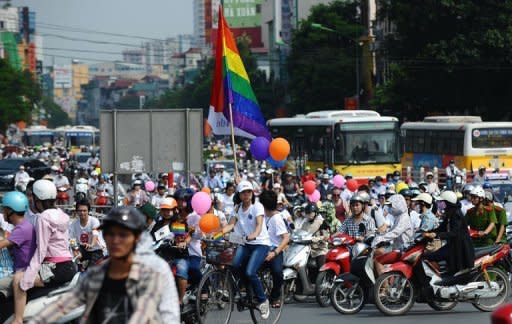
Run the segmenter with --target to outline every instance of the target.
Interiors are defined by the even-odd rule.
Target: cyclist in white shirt
[[[271,306],[274,308],[278,308],[282,306],[279,301],[281,296],[280,295],[283,282],[283,250],[287,247],[289,240],[289,235],[285,219],[283,214],[277,210],[277,196],[275,192],[266,190],[260,194],[259,199],[264,208],[265,214],[265,221],[271,243],[271,249],[267,256],[266,261],[269,263],[273,278],[273,284],[271,294]]]
[[[261,282],[258,276],[258,271],[264,262],[268,254],[271,244],[264,218],[264,208],[259,202],[255,202],[254,190],[252,184],[247,181],[241,181],[236,188],[241,202],[235,208],[235,213],[227,226],[223,228],[223,233],[227,233],[234,229],[235,234],[244,237],[245,244],[238,246],[232,265],[235,272],[239,275],[244,268],[244,275],[250,281],[258,302],[258,310],[260,311],[262,319],[266,319],[270,316],[269,303]]]
[[[99,228],[100,224],[99,220],[95,217],[89,215],[90,205],[88,201],[85,200],[76,202],[76,212],[78,213],[78,217],[71,225],[69,230],[70,232],[70,240],[74,240],[80,247],[80,252],[82,255],[82,260],[88,260],[92,266],[100,259],[103,257],[103,248],[101,244]]]

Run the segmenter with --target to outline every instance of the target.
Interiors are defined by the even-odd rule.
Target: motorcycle
[[[475,249],[475,260],[473,268],[462,270],[455,274],[448,274],[440,272],[433,264],[422,258],[425,251],[427,239],[417,238],[414,244],[405,251],[397,262],[386,265],[383,272],[377,279],[374,286],[374,297],[377,308],[386,315],[403,315],[411,309],[415,302],[426,302],[433,308],[437,310],[445,310],[453,308],[459,302],[469,302],[480,311],[492,311],[506,301],[510,292],[510,282],[507,274],[502,268],[510,269],[510,246],[506,244],[479,248]]]
[[[319,270],[315,284],[315,296],[318,303],[321,307],[325,307],[329,305],[329,295],[335,280],[341,273],[345,273],[350,271],[350,253],[351,246],[355,244],[355,239],[343,233],[336,233],[331,236],[329,240],[330,244],[334,247],[326,253],[326,262]]]
[[[56,204],[59,205],[65,205],[69,204],[69,200],[70,198],[68,192],[69,188],[63,187],[58,187],[57,190]]]
[[[54,303],[63,295],[69,292],[79,283],[80,273],[76,273],[72,280],[68,283],[56,288],[34,288],[28,291],[27,296],[27,302],[24,314],[24,321],[28,322],[36,317],[44,308],[53,303]],[[0,303],[0,323],[12,323],[14,316],[14,304],[13,299]],[[85,305],[82,305],[58,320],[54,323],[66,323],[79,320],[85,310]]]
[[[189,253],[185,247],[185,250],[174,245],[174,235],[170,232],[158,237],[153,247],[154,252],[168,263],[174,275],[176,275],[176,267],[173,263],[173,260],[177,258],[182,258]],[[184,306],[181,310],[181,318],[184,323],[198,323],[196,308],[197,284],[189,284],[183,298],[183,304]]]
[[[86,200],[88,199],[88,192],[89,188],[88,185],[88,181],[84,178],[79,178],[75,186],[75,201]]]
[[[283,267],[283,271],[285,298],[285,302],[290,302],[292,297],[297,301],[302,301],[306,300],[307,296],[311,296],[315,294],[315,288],[314,283],[316,276],[317,268],[316,260],[310,257],[312,249],[311,245],[313,242],[313,234],[307,232],[302,230],[295,230],[291,236],[291,244],[284,254]]]
[[[109,193],[105,190],[101,190],[96,193],[95,204],[97,213],[105,213],[107,210],[106,206],[111,206],[112,204],[111,199]]]
[[[371,243],[374,237],[369,237],[363,242],[358,242],[353,245],[351,253],[350,271],[341,274],[335,279],[335,283],[330,291],[330,298],[331,304],[335,310],[342,314],[353,314],[357,313],[363,308],[365,304],[373,302],[372,289],[375,282],[374,259],[374,251],[371,247]],[[399,259],[400,253],[395,250],[377,257],[377,261],[382,264],[387,264],[395,262]],[[364,228],[359,230],[362,234],[365,232]]]

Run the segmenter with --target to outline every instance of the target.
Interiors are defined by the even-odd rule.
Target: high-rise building
[[[243,1],[235,0],[223,0],[224,15],[235,37],[245,35],[249,37],[251,41],[250,48],[255,49],[263,47],[261,36],[261,7],[263,0],[247,0]],[[218,10],[221,0],[194,0],[194,35],[198,47],[213,49],[216,39],[216,33],[218,17]]]

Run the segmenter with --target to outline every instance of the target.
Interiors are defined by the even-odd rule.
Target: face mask
[[[399,176],[395,176],[394,179],[396,181],[400,180],[400,177]]]
[[[382,182],[378,181],[376,183],[377,186],[381,186],[382,184]]]
[[[417,213],[421,213],[421,206],[420,205],[416,205],[414,208],[414,209]]]

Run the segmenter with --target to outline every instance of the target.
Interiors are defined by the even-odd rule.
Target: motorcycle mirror
[[[359,233],[363,233],[363,235],[366,231],[366,226],[362,223],[360,223],[359,226]]]

